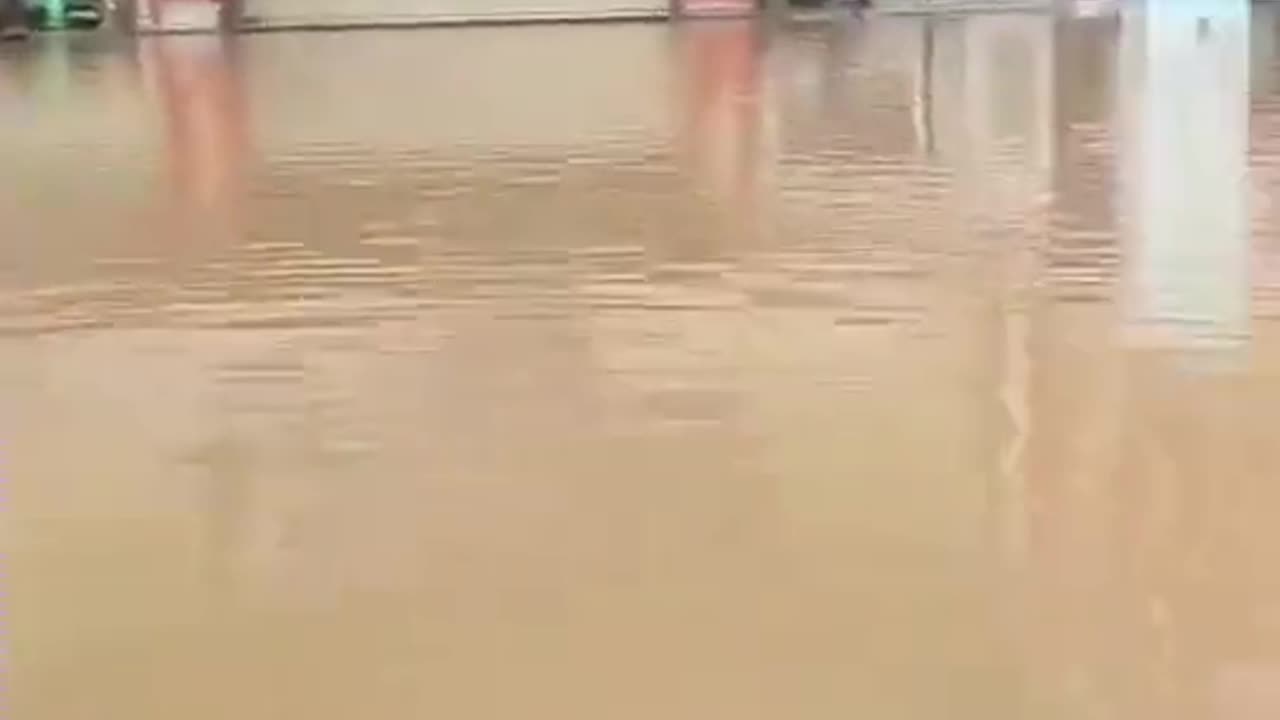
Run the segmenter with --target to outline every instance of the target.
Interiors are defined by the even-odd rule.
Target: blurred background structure
[[[672,18],[745,17],[762,14],[830,12],[843,15],[866,4],[857,0],[4,0],[11,4],[26,4],[32,23],[45,28],[111,26],[147,32],[184,32],[223,29],[257,29],[375,27],[413,25],[495,23],[556,21],[653,20]],[[879,12],[938,14],[971,11],[1004,11],[1052,9],[1077,0],[879,0],[873,4]]]

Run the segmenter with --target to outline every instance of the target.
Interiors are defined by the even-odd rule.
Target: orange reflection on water
[[[245,164],[251,152],[247,110],[233,40],[204,36],[152,38],[141,47],[144,65],[153,77],[165,123],[170,174],[174,194],[187,209],[215,216],[230,214],[242,192]]]
[[[720,200],[749,207],[752,203],[759,168],[762,78],[759,25],[749,21],[694,23],[679,30],[680,62],[676,69],[685,94],[680,106],[687,113],[682,128],[682,145],[710,192]]]

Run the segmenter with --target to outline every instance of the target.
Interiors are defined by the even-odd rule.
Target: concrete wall
[[[665,17],[669,14],[669,0],[244,0],[244,26],[251,27],[335,26],[373,24],[463,23],[467,22]]]
[[[878,0],[876,6],[880,12],[901,13],[937,13],[1048,9],[1057,4],[1057,0]]]

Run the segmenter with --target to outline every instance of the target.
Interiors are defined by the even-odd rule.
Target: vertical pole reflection
[[[696,176],[714,198],[733,208],[752,208],[759,160],[760,87],[761,83],[759,27],[748,21],[693,24],[681,29],[681,75],[688,77],[683,105],[687,110],[683,144]]]
[[[10,644],[11,637],[8,613],[11,587],[9,574],[11,570],[8,554],[12,513],[9,475],[4,453],[8,449],[0,445],[0,548],[4,549],[5,554],[0,557],[0,714],[7,717],[11,709],[12,687],[11,649]]]
[[[922,20],[922,37],[920,63],[916,81],[917,89],[913,104],[913,118],[921,151],[927,156],[932,156],[935,150],[935,138],[933,117],[934,107],[934,68],[936,52],[935,43],[935,22],[930,14]]]
[[[1248,235],[1247,176],[1250,0],[1148,0],[1144,16],[1130,9],[1123,31],[1128,72],[1124,85],[1132,129],[1126,146],[1132,230],[1127,286],[1130,322],[1143,342],[1180,346],[1220,345],[1238,340],[1248,331]]]
[[[167,150],[171,176],[171,194],[178,217],[199,220],[182,229],[205,236],[211,231],[226,233],[233,231],[237,197],[249,148],[246,111],[238,72],[230,45],[234,42],[217,36],[154,37],[143,45],[143,59],[154,82],[168,134]]]

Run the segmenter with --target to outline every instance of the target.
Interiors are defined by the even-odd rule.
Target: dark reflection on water
[[[9,705],[24,718],[503,717],[1270,718],[1280,714],[1280,537],[1270,524],[1279,462],[1269,443],[1280,387],[1271,371],[1280,285],[1272,200],[1280,189],[1280,26],[1272,11],[1223,2],[1074,20],[1022,15],[894,19],[768,33],[743,23],[155,39],[128,45],[84,38],[0,51],[0,329],[7,603]]]

